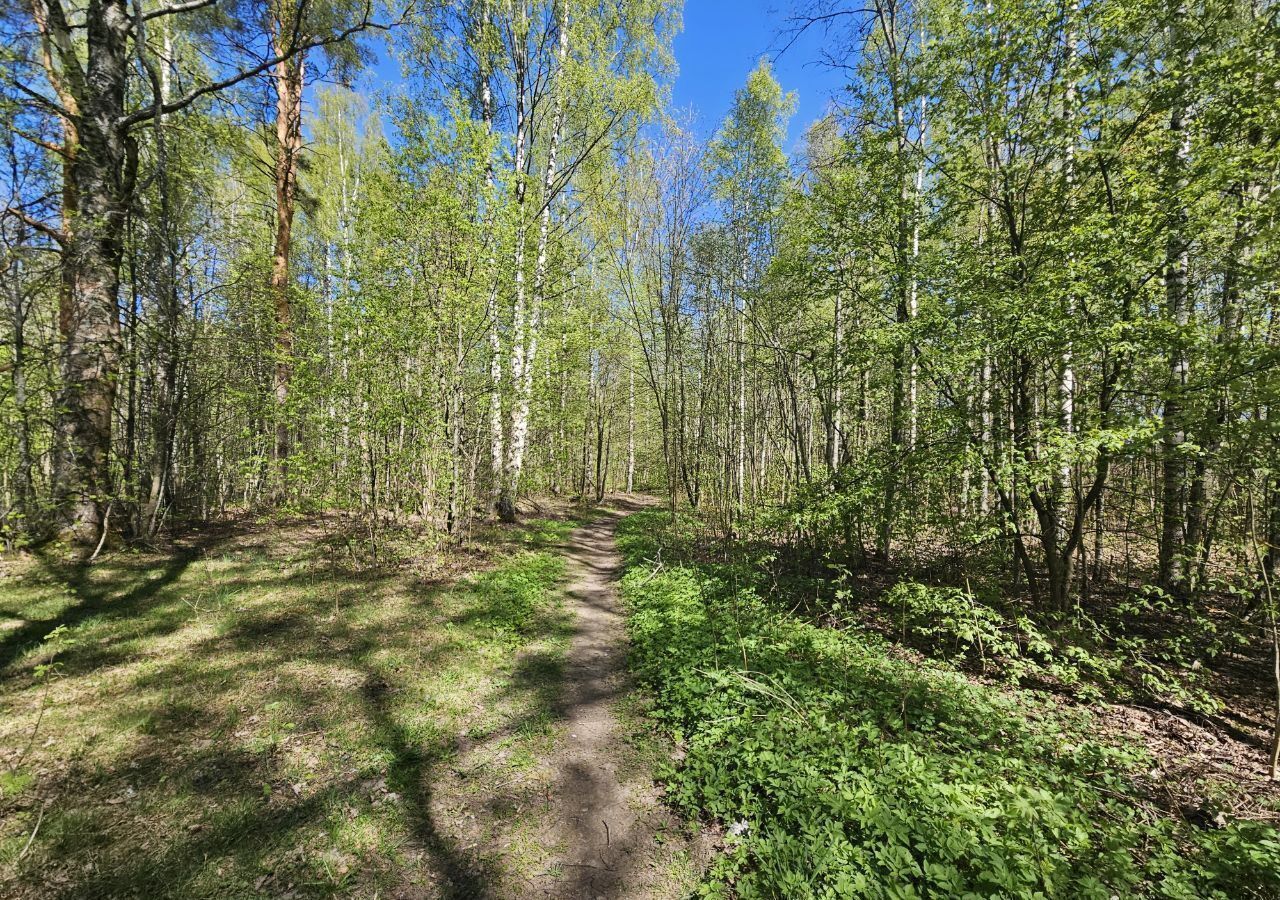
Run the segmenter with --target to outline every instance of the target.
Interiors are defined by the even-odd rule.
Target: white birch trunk
[[[914,321],[918,313],[918,260],[919,256],[921,207],[923,195],[924,164],[923,160],[917,168],[915,176],[915,193],[913,207],[913,226],[911,256],[912,259],[908,314],[909,320]],[[918,402],[918,361],[914,343],[909,349],[910,358],[909,375],[909,430],[908,449],[915,450],[918,440],[919,427]],[[922,151],[926,129],[926,99],[920,98],[920,137]]]
[[[555,189],[557,154],[563,126],[564,106],[563,70],[568,48],[567,3],[561,0],[558,11],[557,79],[552,126],[549,138],[547,163],[544,178],[534,279],[525,321],[523,266],[523,225],[517,243],[516,323],[513,341],[512,374],[515,397],[512,410],[503,502],[505,518],[512,517],[527,444],[534,366],[538,349],[543,297],[545,288],[550,221]],[[523,163],[523,144],[516,149]]]
[[[490,502],[496,506],[501,488],[504,456],[502,392],[503,367],[498,302],[497,243],[494,237],[495,174],[491,148],[486,159],[484,213],[488,246],[488,259],[490,285],[486,305],[490,351],[489,384],[489,419],[492,480]],[[493,128],[493,103],[488,60],[486,56],[481,62],[480,81],[481,104],[486,137],[491,140]],[[489,7],[486,2],[483,10],[482,31],[489,23]]]
[[[745,320],[746,314],[744,298],[739,309],[736,301],[734,306],[737,313],[737,345],[736,362],[739,375],[738,382],[737,411],[737,444],[735,478],[734,486],[736,506],[741,509],[745,498],[746,418]],[[745,291],[747,280],[747,260],[744,255],[742,262],[742,269],[740,290]]]
[[[625,489],[628,496],[633,492],[635,463],[635,385],[634,368],[630,367],[628,373],[628,423],[626,485]]]
[[[1066,85],[1064,117],[1066,121],[1067,142],[1065,152],[1065,174],[1068,210],[1073,202],[1072,193],[1074,189],[1076,140],[1072,132],[1075,115],[1076,93],[1074,71],[1077,48],[1075,21],[1079,14],[1079,0],[1073,0],[1069,8],[1066,25],[1066,46],[1067,50],[1066,71]],[[1060,391],[1061,398],[1061,423],[1065,436],[1070,437],[1074,431],[1074,405],[1075,379],[1072,344],[1068,327],[1068,336],[1062,359]],[[1069,489],[1071,482],[1071,464],[1069,455],[1064,455],[1059,472],[1063,489]],[[1074,315],[1074,298],[1069,291],[1066,301],[1066,314],[1069,321]],[[1074,262],[1074,253],[1068,256],[1068,265]]]
[[[841,462],[842,406],[843,303],[843,278],[834,295],[832,372],[831,407],[831,432],[828,439],[827,460],[829,469],[833,472],[839,468]]]

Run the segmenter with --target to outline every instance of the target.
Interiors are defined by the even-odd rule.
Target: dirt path
[[[688,877],[701,866],[704,851],[686,838],[662,806],[648,770],[636,763],[616,714],[616,705],[629,689],[625,663],[626,647],[622,613],[614,582],[622,564],[613,537],[620,514],[611,510],[575,531],[566,550],[571,580],[566,597],[576,620],[566,664],[561,712],[567,733],[549,761],[555,773],[552,821],[548,823],[557,845],[565,848],[553,884],[544,885],[545,896],[564,898],[656,898],[677,896],[677,889],[688,890]]]

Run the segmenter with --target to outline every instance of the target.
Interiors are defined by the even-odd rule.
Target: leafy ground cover
[[[381,542],[376,566],[370,548],[334,521],[258,525],[197,533],[169,553],[116,553],[88,567],[73,567],[52,556],[10,559],[0,579],[0,771],[0,894],[9,897],[357,897],[520,896],[529,873],[543,871],[559,848],[547,846],[540,829],[550,775],[542,764],[561,727],[554,710],[570,629],[561,591],[565,568],[557,549],[572,523],[540,519],[517,530],[485,533],[466,550],[426,555],[413,534]]]
[[[625,520],[618,539],[629,566],[623,581],[636,671],[656,699],[652,715],[682,750],[663,773],[671,799],[683,812],[716,822],[723,828],[726,850],[702,890],[708,896],[771,897],[1078,897],[1259,898],[1280,896],[1280,839],[1267,823],[1216,816],[1198,825],[1172,815],[1155,800],[1152,761],[1140,745],[1101,738],[1089,711],[1055,704],[1045,695],[1010,684],[981,684],[948,661],[909,656],[882,635],[856,626],[825,627],[795,614],[796,598],[785,596],[742,560],[691,553],[686,530],[652,510]]]

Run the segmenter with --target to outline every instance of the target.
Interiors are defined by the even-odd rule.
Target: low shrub
[[[1147,765],[1140,752],[1090,740],[1086,721],[1072,722],[1023,690],[975,685],[950,666],[904,661],[884,638],[859,630],[822,628],[788,613],[786,604],[766,599],[746,566],[680,561],[660,512],[643,512],[623,522],[619,541],[629,565],[623,580],[636,673],[655,695],[654,718],[684,752],[663,774],[671,802],[685,813],[721,824],[727,844],[702,889],[703,896],[755,898],[1071,897],[1260,898],[1280,896],[1280,846],[1274,830],[1250,822],[1202,832],[1165,817],[1142,793],[1136,777]],[[944,629],[956,644],[1013,653],[997,621],[957,595],[903,587],[899,593],[917,627]],[[661,566],[655,564],[656,540],[667,541]]]

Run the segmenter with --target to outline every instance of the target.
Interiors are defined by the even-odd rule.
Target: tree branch
[[[1,215],[12,216],[30,227],[52,239],[61,246],[65,246],[69,237],[63,232],[36,219],[16,207],[8,206]]]
[[[41,59],[51,86],[57,95],[62,106],[58,108],[41,95],[19,84],[18,86],[52,108],[67,121],[72,120],[79,111],[79,100],[83,97],[85,85],[85,75],[71,38],[72,27],[68,22],[60,0],[30,0],[30,10],[41,37]],[[56,50],[58,65],[53,61]],[[64,78],[71,84],[64,84]]]
[[[217,0],[188,0],[188,2],[175,4],[159,8],[143,14],[139,17],[145,22],[160,17],[179,13],[192,11],[216,4]],[[135,18],[139,18],[135,13]]]
[[[268,70],[280,63],[308,50],[340,43],[355,34],[369,29],[388,30],[389,25],[370,21],[371,5],[366,1],[364,14],[359,22],[335,34],[298,43],[293,43],[286,52],[275,55],[257,65],[228,77],[193,90],[184,96],[168,103],[154,105],[146,109],[136,111],[119,120],[120,126],[126,130],[135,125],[162,115],[166,115],[183,109],[202,97],[219,92]]]
[[[76,118],[74,114],[65,107],[15,79],[10,82],[16,89],[30,97],[38,105],[66,120],[70,121]]]

